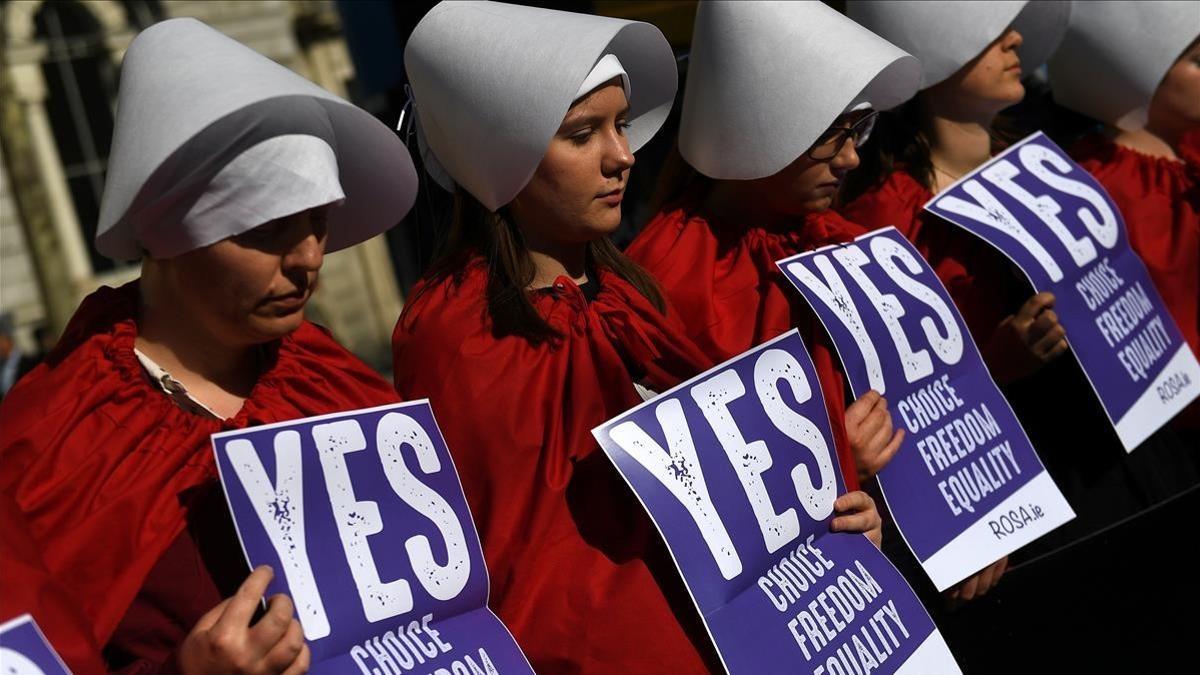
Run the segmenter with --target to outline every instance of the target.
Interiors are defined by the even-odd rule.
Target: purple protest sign
[[[594,436],[646,508],[665,541],[729,673],[811,672],[817,675],[869,672],[960,672],[943,639],[903,577],[863,535],[829,533],[835,498],[845,491],[834,450],[829,421],[811,360],[797,332],[793,330],[722,364],[594,429]]]
[[[70,671],[46,639],[44,635],[31,616],[26,614],[0,624],[0,671],[6,675],[69,675]]]
[[[1102,186],[1040,131],[1019,142],[952,185],[925,205],[925,209],[981,238],[1009,257],[1025,273],[1036,290],[1055,294],[1055,312],[1066,331],[1068,342],[1127,451],[1132,450],[1200,394],[1200,366],[1165,306],[1140,258],[1131,250],[1121,213]]]
[[[817,314],[834,342],[855,397],[872,389],[886,396],[894,418],[898,417],[907,433],[899,451],[877,477],[899,531],[939,591],[943,590],[1073,518],[1075,514],[1049,476],[1012,411],[995,384],[950,297],[936,275],[912,245],[892,227],[861,236],[851,243],[828,247],[782,260],[776,263]]]
[[[268,591],[289,593],[313,655],[311,673],[394,673],[416,671],[438,675],[489,673],[533,673],[508,630],[487,606],[488,576],[482,551],[455,468],[428,402],[423,400],[214,434],[213,443],[222,483],[247,560],[253,566],[268,564],[278,571]]]

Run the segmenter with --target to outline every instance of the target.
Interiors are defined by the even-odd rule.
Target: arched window
[[[116,89],[116,70],[111,61],[101,24],[81,2],[44,2],[34,18],[38,37],[46,48],[42,66],[47,88],[46,109],[53,131],[66,179],[95,273],[114,268],[114,263],[95,252],[93,244],[104,182],[106,162],[113,130],[113,108]]]
[[[43,3],[35,17],[37,36],[46,49],[42,67],[47,87],[46,110],[52,127],[63,169],[94,273],[100,273],[114,268],[116,264],[98,253],[93,245],[103,190],[107,160],[113,133],[113,118],[118,80],[118,70],[107,47],[104,27],[82,2],[60,0]],[[165,17],[157,0],[122,0],[129,27],[138,31]]]

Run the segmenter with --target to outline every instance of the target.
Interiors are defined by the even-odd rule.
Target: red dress
[[[19,508],[7,493],[0,492],[0,560],[4,564],[0,573],[0,624],[27,613],[32,616],[51,644],[76,675],[100,674],[106,671],[88,625],[81,615],[71,597],[53,577],[42,560],[40,551]]]
[[[209,437],[215,432],[395,402],[398,398],[389,385],[319,328],[308,322],[267,350],[269,365],[236,417],[224,422],[191,414],[177,407],[145,373],[134,353],[138,289],[137,281],[118,289],[102,288],[85,299],[47,360],[19,382],[0,407],[0,491],[17,505],[47,570],[73,600],[96,645],[105,645],[111,666],[138,672],[173,667],[173,651],[199,617],[219,601],[218,580],[203,563],[210,560],[243,578],[248,571],[236,540],[206,534],[227,524]],[[76,645],[55,645],[65,655],[76,650]],[[120,663],[111,663],[113,651],[121,653]],[[53,636],[56,626],[44,626]]]
[[[726,360],[798,326],[813,359],[831,423],[839,461],[848,491],[858,489],[857,473],[845,426],[845,382],[836,356],[816,316],[775,265],[777,260],[830,244],[848,242],[866,230],[831,211],[809,214],[801,227],[782,231],[713,221],[699,213],[692,197],[666,208],[651,221],[628,248],[627,254],[653,274],[660,282],[693,339],[715,362]]]
[[[929,263],[950,294],[981,352],[996,329],[1030,294],[1027,283],[1018,278],[1004,256],[989,245],[963,230],[924,210],[923,206],[933,197],[933,193],[902,169],[893,172],[878,186],[868,191],[841,209],[845,217],[872,230],[893,226],[913,244]]]
[[[1196,132],[1183,144],[1182,161],[1152,157],[1119,145],[1098,135],[1086,137],[1072,148],[1071,155],[1102,184],[1120,209],[1126,224],[1130,245],[1145,263],[1154,282],[1168,309],[1194,352],[1200,355],[1200,147],[1192,141],[1200,140],[1200,132]],[[1179,424],[1191,429],[1200,429],[1200,403],[1194,402],[1176,418]]]
[[[429,397],[456,464],[483,544],[491,581],[490,605],[511,630],[538,673],[704,673],[708,639],[677,573],[647,515],[592,438],[591,429],[641,402],[632,382],[637,379],[662,392],[710,366],[671,314],[663,316],[629,284],[608,271],[598,273],[599,292],[591,303],[571,280],[561,276],[553,287],[529,294],[537,310],[563,337],[536,345],[521,336],[495,336],[485,307],[486,267],[477,256],[467,261],[457,278],[424,280],[416,289],[393,334],[396,387],[405,398]]]

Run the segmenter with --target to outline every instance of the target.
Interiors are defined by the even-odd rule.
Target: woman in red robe
[[[430,172],[456,190],[456,208],[443,255],[414,291],[393,335],[396,386],[404,397],[429,397],[439,416],[481,536],[492,582],[490,603],[540,673],[691,673],[721,669],[699,618],[651,521],[591,436],[590,430],[652,395],[698,374],[715,363],[694,345],[648,274],[624,257],[606,237],[620,224],[620,204],[637,148],[659,129],[675,92],[675,62],[665,38],[646,24],[499,4],[477,7],[444,2],[423,19],[408,43],[406,61]],[[839,530],[873,531],[878,519],[869,497],[853,492],[837,501]]]
[[[30,599],[24,608],[5,597],[4,612],[30,611],[75,672],[304,672],[310,657],[287,596],[273,596],[263,619],[252,623],[271,570],[248,571],[218,484],[210,436],[216,432],[395,402],[391,386],[303,316],[326,251],[355,243],[386,228],[405,214],[415,191],[415,174],[403,146],[385,125],[197,21],[182,19],[162,23],[137,36],[126,56],[121,86],[122,98],[97,243],[104,254],[120,259],[143,252],[141,278],[118,289],[104,287],[85,298],[50,356],[15,387],[0,405],[0,496],[15,507],[4,518],[23,522],[29,540],[3,548],[5,583],[33,587],[47,577],[57,581],[62,592]],[[357,150],[370,155],[369,143],[394,154],[388,181],[362,181]],[[345,221],[357,199],[369,201],[379,210],[370,220]],[[144,163],[158,151],[167,156],[161,165]],[[219,91],[225,108],[204,105]],[[142,115],[166,121],[155,128]]]
[[[1126,121],[1124,129],[1111,125],[1105,133],[1090,134],[1071,147],[1071,155],[1103,185],[1122,213],[1131,247],[1145,263],[1159,293],[1193,352],[1200,355],[1200,73],[1200,41],[1195,39],[1194,21],[1190,36],[1185,25],[1165,36],[1163,50],[1172,49],[1171,44],[1191,38],[1192,42],[1176,59],[1149,70],[1150,77],[1162,73],[1146,106],[1145,126]],[[1200,445],[1200,400],[1194,401],[1175,418],[1175,426]],[[1104,112],[1082,97],[1069,100],[1077,111],[1093,116],[1104,116]],[[1112,125],[1118,121],[1108,117],[1101,120]]]
[[[882,113],[874,142],[862,153],[862,167],[850,175],[841,195],[842,215],[871,229],[893,226],[910,240],[932,266],[954,300],[995,379],[1003,385],[1026,377],[1067,351],[1065,334],[1053,309],[1053,294],[1034,294],[998,251],[961,229],[925,212],[922,207],[937,193],[988,160],[994,149],[994,122],[1001,111],[1022,100],[1025,90],[1020,77],[1041,65],[1062,37],[1065,4],[1036,2],[990,6],[986,3],[952,5],[852,2],[847,7],[848,14],[885,38],[892,39],[923,61],[923,89],[897,109]],[[957,41],[940,39],[939,30],[962,35]]]
[[[630,257],[656,276],[692,337],[711,359],[726,359],[798,326],[814,361],[832,424],[843,474],[851,487],[878,472],[901,446],[903,430],[894,431],[885,399],[870,391],[846,408],[845,380],[821,324],[774,263],[778,260],[826,245],[846,242],[867,231],[830,210],[839,183],[858,163],[855,146],[866,138],[875,117],[869,105],[893,105],[916,90],[918,70],[914,59],[826,7],[801,3],[777,6],[749,3],[703,6],[697,15],[677,153],[659,193],[666,204],[627,249]],[[864,64],[849,75],[828,68],[836,44],[847,42],[863,56]],[[769,64],[756,63],[752,51],[767,43],[782,57]],[[717,132],[725,128],[746,130],[738,134]],[[752,30],[756,40],[743,38]]]
[[[1020,78],[1049,58],[1052,81],[1061,50],[1073,38],[1066,22],[1053,32],[1053,13],[1067,9],[1065,3],[1029,2],[1023,8],[1006,2],[1017,16],[1002,16],[1000,3],[876,3],[851,1],[847,11],[887,38],[891,34],[921,59],[926,68],[924,87],[912,100],[882,116],[876,137],[863,154],[863,167],[851,175],[843,195],[845,216],[872,228],[896,225],[924,254],[954,298],[993,375],[1000,384],[1043,461],[1076,512],[1076,519],[1021,550],[1024,559],[1055,551],[1156,504],[1196,475],[1172,434],[1159,433],[1130,455],[1120,444],[1085,375],[1072,358],[1059,358],[1069,348],[1050,293],[1035,293],[998,251],[957,227],[922,210],[933,196],[988,160],[997,148],[1001,111],[1021,101],[1026,93]],[[1101,60],[1085,58],[1067,80],[1106,89],[1119,78],[1098,77]],[[981,36],[979,50],[951,51],[957,41],[944,40],[942,33]],[[1158,5],[1124,6],[1127,20],[1115,30],[1125,31],[1129,21],[1140,21]],[[1079,13],[1116,7],[1107,3],[1076,3],[1069,6],[1072,26]],[[1087,44],[1105,44],[1104,37]]]

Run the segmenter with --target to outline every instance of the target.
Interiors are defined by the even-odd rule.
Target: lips
[[[307,301],[309,295],[305,292],[298,291],[290,294],[275,296],[271,296],[261,301],[260,306],[281,314],[290,314],[303,308]]]
[[[601,201],[610,206],[619,206],[623,198],[625,188],[622,185],[622,187],[597,195],[596,199]]]

